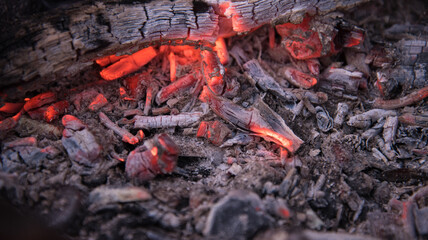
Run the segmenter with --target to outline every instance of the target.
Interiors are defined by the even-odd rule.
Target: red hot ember
[[[179,153],[179,149],[172,139],[168,135],[163,133],[146,142],[143,146],[138,147],[128,155],[125,169],[128,177],[139,182],[153,179],[157,175],[171,173],[175,168]]]
[[[225,138],[230,135],[231,131],[226,125],[219,121],[213,121],[205,122],[207,121],[202,121],[197,132],[197,137],[204,137],[210,141],[213,145],[219,146],[223,143]]]

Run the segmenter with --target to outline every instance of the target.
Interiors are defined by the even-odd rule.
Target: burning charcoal
[[[325,109],[319,106],[318,106],[314,109],[316,109],[316,113],[317,123],[320,130],[324,132],[327,132],[333,128],[333,120]]]
[[[99,94],[95,89],[91,88],[92,89],[88,89],[76,94],[72,95],[71,100],[77,111],[80,111],[81,109],[81,101],[88,102]]]
[[[90,192],[89,197],[90,208],[97,206],[104,205],[112,203],[122,203],[143,201],[151,199],[151,196],[149,192],[143,188],[139,187],[130,186],[116,187],[111,187],[103,185],[94,189]]]
[[[129,56],[123,58],[119,60],[119,61],[104,69],[100,73],[101,77],[106,80],[110,81],[121,77],[136,71],[149,62],[157,55],[156,50],[152,47],[147,47]]]
[[[4,105],[0,107],[0,112],[9,113],[13,114],[17,113],[21,110],[24,105],[24,103],[11,103],[6,102]]]
[[[230,135],[231,131],[226,125],[219,121],[209,121],[211,122],[202,121],[200,124],[199,128],[196,135],[198,137],[204,137],[208,139],[211,143],[217,146],[220,146],[224,141],[224,139]]]
[[[159,105],[164,102],[173,97],[174,95],[182,93],[187,90],[192,86],[195,84],[198,79],[193,75],[195,74],[189,74],[175,81],[169,85],[161,89],[158,93],[156,97],[156,103]]]
[[[44,118],[46,122],[51,122],[59,118],[59,116],[67,112],[69,105],[68,101],[62,101],[58,102],[49,106],[44,113]]]
[[[31,119],[36,120],[41,120],[45,118],[45,114],[48,108],[48,106],[42,106],[42,107],[31,110],[27,112]]]
[[[428,86],[423,88],[416,90],[409,94],[403,97],[398,99],[388,100],[379,99],[379,98],[375,99],[375,101],[373,105],[373,107],[377,108],[386,109],[394,109],[402,107],[416,103],[428,97]]]
[[[318,82],[317,79],[310,75],[302,72],[296,69],[289,66],[288,66],[280,68],[279,71],[279,75],[283,77],[294,86],[306,89],[308,89],[314,86]]]
[[[401,123],[414,126],[428,127],[428,114],[427,116],[423,115],[415,115],[408,113],[406,113],[398,117],[398,119],[400,122]]]
[[[176,58],[174,52],[170,52],[169,56],[168,54],[168,58],[170,65],[170,78],[171,82],[174,82],[176,79]]]
[[[235,190],[231,192],[214,205],[211,209],[204,229],[203,231],[204,235],[211,237],[229,239],[246,239],[250,238],[260,229],[266,226],[270,225],[271,219],[263,212],[263,205],[258,195],[252,192]]]
[[[219,59],[221,64],[226,65],[229,61],[229,56],[224,38],[220,37],[215,41],[215,47],[214,49],[217,53],[217,55]]]
[[[284,39],[283,44],[287,50],[293,58],[301,60],[305,59],[318,58],[326,54],[326,50],[320,40],[317,33],[309,28],[312,20],[310,16],[306,16],[300,24],[287,23],[275,26],[277,31]]]
[[[26,112],[33,109],[38,108],[46,104],[56,101],[57,97],[55,93],[51,92],[45,92],[47,93],[42,93],[38,95],[35,96],[25,103],[24,107],[23,107]]]
[[[165,174],[170,173],[174,170],[179,153],[179,150],[177,146],[167,134],[160,134],[153,139],[146,142],[144,146],[140,146],[128,155],[125,169],[128,177],[137,181],[147,181],[159,174]]]
[[[373,122],[377,121],[381,118],[385,118],[389,116],[395,116],[398,114],[394,111],[388,111],[381,109],[373,109],[361,114],[360,114],[350,117],[349,121],[346,123],[350,126],[360,128],[367,128],[371,126]]]
[[[320,72],[320,64],[318,60],[316,59],[299,60],[291,58],[291,60],[294,66],[299,70],[306,73],[309,73],[315,76],[318,76]]]
[[[65,128],[63,132],[62,143],[68,154],[70,159],[84,165],[91,166],[99,160],[99,156],[101,153],[101,146],[96,142],[95,138],[92,134],[87,128],[80,120],[75,117],[71,115],[65,115],[62,119],[62,123]]]
[[[251,110],[245,109],[227,99],[213,95],[205,86],[200,98],[202,101],[207,103],[216,114],[225,120],[242,129],[248,130],[264,138],[269,141],[272,141],[286,148],[292,153],[296,151],[303,142],[300,138],[295,135],[291,129],[287,126],[282,118],[265,104],[259,97]]]
[[[123,58],[128,57],[128,55],[124,55],[118,56],[114,55],[110,55],[108,56],[102,57],[95,60],[95,61],[99,66],[104,67],[111,64],[116,62]]]
[[[139,139],[135,136],[133,136],[130,132],[125,129],[121,128],[115,124],[102,112],[99,113],[100,122],[108,128],[112,130],[122,138],[122,141],[132,144],[135,144],[139,142]]]
[[[294,95],[289,92],[284,91],[282,87],[268,74],[266,73],[257,60],[253,59],[245,63],[242,67],[246,70],[245,74],[254,86],[256,84],[264,91],[270,91],[276,96],[286,101],[290,101],[294,102],[296,98]]]
[[[208,50],[201,50],[202,61],[201,63],[204,80],[207,84],[210,89],[216,94],[221,94],[223,91],[224,87],[224,83],[223,78],[225,71],[223,66],[219,61],[217,57],[212,51]]]
[[[182,127],[186,127],[191,125],[199,121],[203,114],[200,112],[195,112],[191,113],[183,113],[176,115],[163,115],[154,117],[144,116],[134,116],[135,123],[134,124],[134,128],[146,129],[161,128]]]
[[[254,141],[254,137],[244,133],[237,133],[233,138],[229,139],[223,143],[220,147],[229,147],[235,145],[247,145],[252,142]]]
[[[342,102],[344,103],[339,103],[337,107],[336,113],[336,117],[334,119],[334,125],[337,127],[341,127],[345,118],[347,115],[349,110],[349,106],[346,103]]]
[[[108,103],[107,99],[105,98],[103,94],[99,93],[95,98],[90,104],[88,107],[90,110],[95,112],[102,108],[103,107]]]
[[[153,96],[156,95],[156,94],[158,90],[158,86],[154,84],[150,84],[148,88],[147,87],[146,95],[146,99],[144,109],[144,114],[145,116],[149,115],[150,110],[151,110],[153,99],[154,99]]]

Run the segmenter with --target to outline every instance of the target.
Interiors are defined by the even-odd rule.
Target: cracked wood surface
[[[121,2],[117,0],[111,1],[85,1],[76,3],[65,8],[55,9],[27,19],[18,26],[9,26],[10,30],[0,37],[0,73],[1,77],[0,86],[5,86],[35,80],[53,80],[75,76],[87,67],[91,66],[95,58],[111,54],[125,54],[134,52],[142,48],[151,41],[174,39],[186,39],[194,41],[202,40],[212,42],[220,35],[228,34],[226,32],[244,33],[264,24],[275,24],[285,22],[299,22],[303,15],[308,12],[319,14],[324,14],[339,9],[349,8],[367,0],[298,0],[290,1],[264,0],[242,1],[206,0],[197,2],[186,0],[171,1],[167,0],[132,2]],[[233,30],[225,30],[225,26],[229,26]]]

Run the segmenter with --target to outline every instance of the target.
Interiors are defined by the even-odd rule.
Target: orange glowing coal
[[[229,57],[226,45],[224,38],[221,38],[221,37],[217,39],[215,43],[215,47],[214,50],[216,51],[221,63],[222,64],[224,65],[228,63],[229,61]]]
[[[19,112],[22,108],[24,104],[25,103],[7,103],[9,102],[5,103],[4,104],[1,108],[0,106],[0,112],[8,113],[12,113],[11,114]]]
[[[149,62],[154,58],[157,54],[156,50],[150,46],[139,51],[129,56],[123,58],[109,67],[104,69],[100,73],[101,77],[106,80],[114,80],[128,74],[136,71]]]
[[[158,148],[156,147],[154,147],[150,150],[152,155],[155,156],[158,154]]]
[[[107,99],[105,98],[103,94],[98,94],[95,98],[91,103],[88,108],[93,111],[96,111],[104,106],[108,103]]]
[[[128,55],[123,55],[119,56],[113,55],[109,55],[95,60],[98,65],[102,67],[104,67],[108,65],[116,62],[123,58],[130,56]]]
[[[175,54],[172,52],[170,52],[169,56],[168,54],[168,59],[170,63],[170,78],[171,82],[175,81],[176,79],[176,61]]]
[[[266,139],[274,142],[282,146],[287,149],[291,149],[292,143],[292,141],[291,141],[280,134],[272,130],[266,128],[255,126],[250,126],[250,130],[255,133],[257,135]]]

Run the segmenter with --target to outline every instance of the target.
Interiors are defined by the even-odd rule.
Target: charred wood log
[[[333,0],[317,1],[313,0],[293,1],[260,0],[256,1],[225,1],[213,0],[193,1],[187,0],[169,1],[165,0],[153,1],[145,1],[134,3],[126,1],[113,0],[108,2],[100,1],[82,1],[50,10],[24,19],[19,19],[20,25],[1,26],[4,33],[0,38],[0,73],[2,77],[0,87],[32,80],[53,80],[65,77],[70,77],[80,72],[86,67],[91,66],[93,59],[111,54],[127,54],[132,53],[142,48],[152,41],[179,39],[214,42],[218,36],[228,36],[238,33],[245,33],[261,25],[269,23],[274,24],[286,22],[300,22],[306,12],[324,14],[334,10],[352,7],[367,0]]]

